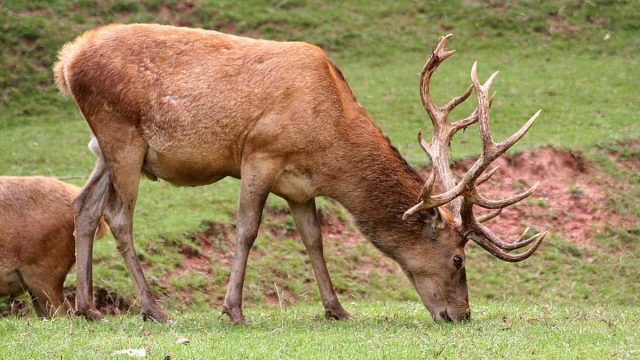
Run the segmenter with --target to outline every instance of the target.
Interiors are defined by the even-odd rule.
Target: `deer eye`
[[[456,255],[453,259],[454,265],[457,268],[455,269],[460,269],[462,265],[463,261],[463,260],[460,256]]]

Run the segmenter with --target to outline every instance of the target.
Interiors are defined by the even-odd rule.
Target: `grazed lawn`
[[[52,321],[25,320],[12,318],[0,320],[0,358],[106,358],[116,350],[144,348],[151,358],[162,358],[169,354],[173,359],[232,358],[254,359],[377,358],[410,359],[422,358],[469,359],[588,358],[634,359],[640,356],[640,339],[636,331],[640,325],[640,308],[631,306],[567,307],[535,302],[531,301],[476,304],[472,322],[459,325],[437,324],[428,319],[424,307],[415,303],[370,303],[362,302],[347,305],[357,320],[346,322],[328,321],[319,316],[319,306],[297,306],[280,309],[252,309],[247,313],[252,323],[246,327],[234,327],[215,313],[205,312],[191,312],[180,315],[169,325],[145,323],[137,316],[112,317],[101,323],[88,323],[81,319],[63,319]],[[181,337],[187,337],[191,343],[184,345],[175,343]]]

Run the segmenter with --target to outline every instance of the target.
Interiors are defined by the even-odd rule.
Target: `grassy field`
[[[248,313],[252,323],[246,327],[234,327],[216,314],[190,312],[179,315],[172,324],[141,323],[137,317],[125,316],[109,318],[98,324],[66,319],[42,322],[11,318],[0,321],[0,333],[10,334],[0,338],[0,358],[107,358],[116,351],[130,349],[143,350],[150,358],[161,359],[168,355],[175,359],[237,359],[386,358],[399,359],[434,358],[455,359],[462,358],[485,359],[516,358],[520,359],[561,358],[581,359],[592,358],[633,359],[640,357],[640,341],[636,334],[640,316],[638,307],[607,306],[566,308],[547,304],[530,304],[507,302],[500,304],[476,304],[475,321],[461,325],[435,324],[428,319],[421,306],[415,303],[374,303],[349,304],[356,320],[347,322],[326,321],[318,316],[317,307],[297,306],[280,309],[251,309]],[[176,343],[181,338],[189,339],[189,344]],[[122,355],[113,358],[127,358]]]
[[[629,159],[640,159],[637,141],[640,134],[638,83],[640,76],[640,3],[636,1],[520,1],[508,2],[454,1],[450,2],[286,1],[272,2],[123,0],[90,2],[82,1],[5,1],[0,4],[0,47],[10,50],[0,52],[0,174],[70,177],[68,181],[82,185],[96,160],[86,147],[90,133],[71,101],[61,97],[54,88],[50,68],[61,45],[86,30],[109,22],[154,22],[216,29],[237,34],[281,40],[302,40],[321,45],[342,69],[365,109],[412,164],[424,166],[424,157],[415,139],[417,129],[430,127],[418,96],[418,76],[427,55],[441,34],[455,33],[450,47],[459,51],[439,71],[434,79],[435,99],[442,101],[460,93],[468,85],[470,65],[478,59],[481,78],[501,69],[494,87],[498,95],[491,114],[495,138],[506,137],[539,108],[544,109],[539,121],[514,152],[548,145],[582,154],[601,171],[624,185],[626,191],[611,190],[608,203],[592,205],[610,209],[612,216],[640,215],[640,177],[634,169],[622,169],[608,156],[613,152]],[[346,325],[320,320],[317,289],[303,246],[286,235],[292,220],[270,221],[286,207],[282,200],[270,197],[265,225],[278,231],[264,232],[255,243],[257,255],[249,263],[245,293],[251,328],[230,328],[217,314],[229,268],[213,262],[214,274],[190,273],[175,277],[184,264],[183,247],[200,250],[192,233],[207,230],[211,224],[233,225],[238,182],[226,179],[210,187],[176,188],[164,183],[142,182],[136,213],[136,246],[157,296],[178,322],[167,327],[143,323],[135,316],[115,318],[96,326],[77,320],[42,321],[7,318],[0,322],[0,357],[103,357],[120,348],[149,346],[155,358],[171,352],[178,357],[299,357],[347,357],[359,352],[374,357],[445,357],[496,358],[515,354],[536,357],[638,357],[640,252],[638,224],[625,227],[613,223],[594,238],[595,247],[582,248],[558,236],[552,236],[535,256],[520,264],[505,264],[470,245],[467,270],[474,321],[461,327],[432,324],[409,283],[398,270],[359,271],[361,263],[387,263],[369,243],[347,249],[338,238],[326,239],[328,265],[342,300],[357,318]],[[136,312],[134,290],[111,237],[96,243],[94,283],[133,302],[132,314]],[[452,143],[453,156],[459,160],[479,153],[478,132],[474,127]],[[284,309],[259,307],[276,286],[296,295],[297,303]],[[341,206],[321,198],[320,209],[349,221]],[[184,335],[193,341],[189,346],[175,346],[175,338]],[[471,103],[456,113],[463,117],[471,108]],[[76,276],[71,273],[66,283],[73,287]]]

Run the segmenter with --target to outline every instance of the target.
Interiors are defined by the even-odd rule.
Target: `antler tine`
[[[478,107],[478,115],[480,126],[480,133],[483,145],[482,156],[490,159],[496,145],[492,139],[489,127],[489,103],[488,92],[498,72],[494,72],[484,85],[481,85],[478,79],[477,70],[477,62],[473,63],[471,71],[471,75],[472,83],[477,95]]]
[[[498,151],[498,156],[505,152],[507,150],[514,144],[518,141],[526,134],[540,114],[542,110],[540,109],[514,134],[504,141],[497,145]]]
[[[532,187],[525,191],[511,196],[501,200],[490,200],[477,193],[476,189],[468,197],[467,201],[470,200],[474,204],[482,207],[488,209],[493,209],[504,208],[514,204],[526,198],[530,195],[538,188],[539,182],[536,182]]]
[[[477,243],[482,247],[493,255],[505,261],[512,262],[518,262],[526,259],[532,255],[538,248],[548,233],[544,232],[535,235],[531,238],[525,241],[534,242],[531,248],[525,252],[517,255],[510,254],[496,245],[496,244],[490,241],[486,237],[480,236],[470,235],[469,237]]]
[[[464,129],[478,121],[479,117],[478,116],[478,109],[476,108],[467,118],[457,121],[451,124],[451,137],[460,130]],[[495,97],[495,93],[489,98],[489,109],[492,106],[494,97]],[[473,84],[469,86],[473,89]]]
[[[471,72],[472,83],[477,95],[478,105],[478,119],[480,123],[480,131],[483,144],[483,154],[491,161],[501,155],[505,152],[525,135],[531,127],[541,112],[541,109],[536,112],[517,132],[504,141],[498,144],[493,141],[490,131],[489,124],[489,109],[495,94],[490,97],[488,94],[495,78],[499,72],[496,70],[482,86],[479,82],[477,74],[477,62],[474,62]]]
[[[440,64],[452,55],[456,50],[447,50],[446,47],[448,39],[452,37],[451,33],[440,38],[440,40],[438,44],[431,54],[429,58],[425,64],[421,73],[420,86],[422,105],[431,118],[435,127],[440,122],[441,118],[442,109],[435,104],[431,99],[429,92],[430,80],[432,75]]]
[[[436,176],[435,163],[432,156],[430,152],[430,144],[425,143],[421,130],[419,130],[418,135],[418,141],[421,147],[427,156],[427,157],[431,163],[431,168],[429,176],[426,181],[422,189],[421,193],[419,197],[420,202],[405,212],[402,217],[403,221],[407,219],[410,215],[414,214],[424,207],[425,202],[429,197],[432,191]]]
[[[523,240],[528,232],[529,232],[530,228],[528,226],[521,234],[521,235],[512,242],[506,242],[502,240],[489,229],[483,225],[478,225],[475,230],[475,234],[483,237],[487,239],[499,248],[504,250],[509,251],[522,248],[528,245],[537,239],[538,233],[525,240]]]
[[[518,238],[511,242],[505,242],[496,235],[488,228],[480,223],[482,223],[500,214],[503,208],[496,209],[495,211],[476,219],[473,209],[474,203],[469,199],[468,194],[465,194],[465,199],[464,199],[461,211],[463,222],[460,230],[464,237],[471,239],[477,242],[477,239],[491,243],[499,249],[508,250],[518,249],[528,245],[536,239],[537,234],[528,239],[522,241],[530,229],[528,227]]]
[[[496,217],[500,214],[501,214],[503,208],[498,208],[500,209],[496,209],[485,215],[483,215],[477,218],[477,220],[479,223],[483,223],[488,221]]]
[[[433,160],[432,156],[430,152],[430,144],[426,143],[426,142],[423,137],[422,132],[422,130],[419,130],[418,133],[418,141],[421,147],[427,156],[430,162],[433,164]]]
[[[493,174],[494,174],[499,170],[500,166],[496,166],[488,172],[487,173],[483,173],[476,181],[476,186],[483,184],[485,182],[491,178]]]
[[[451,112],[454,108],[466,100],[471,94],[473,90],[473,85],[469,85],[469,86],[465,92],[449,101],[444,107],[447,111],[447,112]]]
[[[430,149],[430,145],[425,142],[422,135],[421,129],[418,133],[418,140],[421,147],[429,159],[431,163],[431,169],[429,177],[425,183],[421,192],[420,199],[427,199],[431,193],[434,185],[436,176],[435,163]]]

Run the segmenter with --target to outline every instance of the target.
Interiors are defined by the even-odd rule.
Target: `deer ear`
[[[425,224],[426,231],[428,239],[435,241],[436,237],[436,230],[440,230],[445,228],[445,224],[448,214],[437,207],[422,213],[420,216],[421,221]]]
[[[428,212],[428,216],[431,223],[434,228],[439,229],[443,229],[445,226],[446,219],[449,217],[447,213],[443,212],[439,207],[435,207]]]

